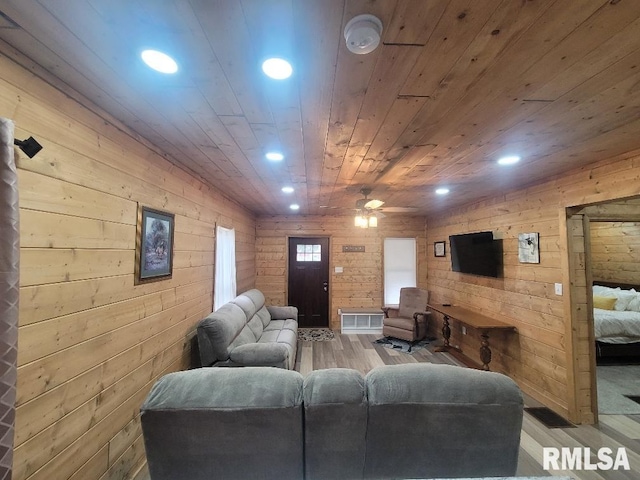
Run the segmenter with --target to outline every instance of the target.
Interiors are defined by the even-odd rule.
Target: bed
[[[613,284],[606,282],[594,282],[593,289],[594,313],[594,330],[596,341],[597,360],[613,359],[623,357],[633,358],[640,361],[640,285],[618,284]]]

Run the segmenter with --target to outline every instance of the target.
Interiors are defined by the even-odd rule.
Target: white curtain
[[[214,292],[214,311],[223,305],[236,297],[236,266],[235,243],[235,230],[217,226],[216,231],[216,250]]]
[[[400,289],[403,287],[416,287],[417,272],[416,265],[416,238],[384,238],[384,305],[395,305],[399,304]]]

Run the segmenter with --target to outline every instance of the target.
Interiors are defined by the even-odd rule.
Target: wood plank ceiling
[[[417,207],[416,214],[432,215],[454,206],[522,187],[577,167],[640,148],[640,3],[635,0],[203,0],[1,0],[0,51],[7,55],[15,48],[165,152],[171,161],[197,175],[259,215],[289,214],[288,204],[298,202],[301,214],[350,213],[362,186],[373,187],[373,196],[393,207]],[[383,44],[370,55],[354,55],[346,49],[342,30],[349,20],[359,13],[372,13],[383,21]],[[175,76],[158,75],[141,64],[138,53],[147,46],[173,54],[181,68]],[[259,69],[262,58],[274,53],[292,60],[295,75],[281,82],[267,79]],[[287,159],[277,165],[264,160],[264,152],[273,146],[282,149]],[[521,155],[521,163],[507,168],[496,165],[496,158],[508,154]],[[434,188],[444,186],[451,190],[445,198],[435,197]],[[296,188],[290,196],[280,192],[285,184]]]

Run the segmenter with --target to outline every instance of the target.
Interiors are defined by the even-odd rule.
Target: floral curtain
[[[17,341],[19,286],[19,218],[17,177],[14,156],[14,123],[10,120],[0,117],[0,480],[10,480],[12,476],[13,446],[15,419]]]

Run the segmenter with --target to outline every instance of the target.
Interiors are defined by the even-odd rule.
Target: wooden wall
[[[164,373],[188,367],[195,323],[212,310],[215,223],[236,227],[239,291],[255,286],[255,219],[250,213],[167,162],[161,155],[105,116],[98,115],[7,58],[0,55],[0,115],[15,120],[17,139],[32,135],[45,147],[33,160],[17,152],[21,211],[21,282],[16,429],[13,479],[127,479],[145,459],[138,410],[153,382]],[[175,250],[173,279],[134,286],[134,264],[137,208],[139,204],[175,213]]]
[[[493,369],[506,373],[517,381],[523,390],[559,413],[576,421],[592,422],[593,416],[575,411],[577,391],[589,392],[589,361],[583,361],[577,366],[568,332],[575,330],[587,331],[587,316],[573,319],[571,303],[554,293],[554,283],[563,283],[565,295],[573,295],[572,304],[585,303],[585,286],[577,284],[573,290],[570,284],[574,277],[568,263],[568,243],[566,207],[582,205],[640,194],[640,156],[630,154],[614,159],[608,159],[590,168],[584,168],[526,189],[510,193],[435,217],[427,219],[427,250],[431,249],[435,241],[448,240],[448,235],[488,230],[493,231],[496,237],[504,239],[504,278],[492,279],[451,272],[449,247],[446,258],[428,257],[428,286],[434,301],[447,302],[471,308],[516,325],[518,334],[492,339],[494,357],[491,365]],[[520,264],[517,255],[517,235],[529,232],[540,232],[540,264]],[[464,336],[456,325],[452,337],[452,344],[460,346],[468,356],[478,361],[479,340],[477,333],[470,330]],[[583,336],[583,343],[574,347],[588,359],[589,352]],[[574,254],[584,269],[584,247]],[[442,322],[440,318],[433,325],[437,330]]]
[[[416,217],[407,217],[391,214],[380,220],[378,228],[366,229],[353,227],[353,216],[278,216],[262,217],[257,220],[256,245],[256,286],[264,292],[268,304],[284,306],[287,302],[287,238],[298,236],[330,236],[330,297],[331,327],[339,332],[340,326],[340,319],[337,312],[338,308],[359,308],[371,307],[380,308],[383,304],[383,241],[385,237],[413,237],[417,239],[418,257],[418,285],[426,288],[426,251],[424,219]],[[342,253],[342,245],[365,245],[365,253]],[[334,273],[335,266],[343,266],[343,273]]]
[[[594,281],[618,282],[629,284],[640,284],[640,222],[599,222],[591,222],[591,268]]]

